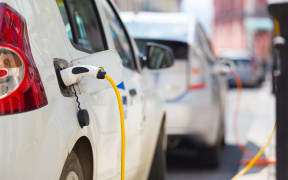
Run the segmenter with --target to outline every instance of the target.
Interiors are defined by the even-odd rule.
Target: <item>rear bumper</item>
[[[238,73],[239,76],[242,84],[245,86],[250,86],[257,85],[261,79],[261,76],[251,72],[247,72],[243,73]],[[232,75],[228,77],[229,86],[230,85],[236,86],[237,85],[234,77]]]
[[[0,140],[2,145],[0,151],[0,179],[7,180],[17,180],[26,179],[32,180],[43,179],[41,180],[57,179],[60,177],[61,169],[61,164],[64,164],[58,151],[60,150],[55,147],[60,147],[52,141],[52,139],[60,139],[57,136],[57,130],[53,131],[55,135],[49,134],[51,137],[47,137],[45,133],[41,133],[41,117],[34,114],[36,118],[30,119],[25,119],[22,115],[15,115],[2,117],[0,124],[1,130]],[[51,145],[50,147],[48,143],[43,143],[47,138],[51,139],[50,143]]]
[[[217,142],[218,131],[220,126],[220,113],[218,108],[211,102],[210,103],[206,102],[209,99],[202,99],[196,96],[190,94],[181,101],[173,103],[166,103],[167,117],[167,134],[170,136],[186,136],[191,138],[189,139],[194,139],[196,143],[204,144],[210,146],[215,145]],[[209,106],[206,105],[209,104]]]

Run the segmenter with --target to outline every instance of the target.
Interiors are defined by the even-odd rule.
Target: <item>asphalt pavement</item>
[[[167,156],[168,166],[168,171],[167,180],[228,180],[243,168],[239,162],[246,159],[248,157],[243,156],[241,152],[235,143],[235,130],[233,127],[233,122],[234,120],[233,115],[235,110],[237,93],[236,89],[230,89],[228,94],[227,101],[226,124],[226,146],[222,149],[221,163],[220,167],[216,169],[208,166],[201,162],[201,149],[192,148],[188,149],[182,149],[175,151],[170,151]],[[246,145],[248,150],[255,154],[267,140],[269,134],[272,130],[275,119],[275,101],[274,97],[271,93],[271,85],[270,81],[266,81],[260,88],[244,88],[241,98],[241,104],[238,127],[240,144]],[[248,174],[242,177],[241,180],[275,180],[275,166],[271,165],[266,167],[254,168],[248,172]],[[275,158],[275,138],[265,153],[264,157]]]

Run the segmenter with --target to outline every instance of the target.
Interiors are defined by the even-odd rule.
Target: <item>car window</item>
[[[198,25],[197,32],[198,36],[197,37],[197,41],[198,43],[205,55],[208,59],[210,63],[214,61],[215,61],[214,53],[213,52],[211,43],[210,43],[208,38],[207,38],[206,34],[200,25],[199,27]]]
[[[130,43],[129,38],[123,25],[120,19],[119,20],[119,16],[117,16],[114,10],[111,6],[111,4],[107,4],[106,8],[104,8],[105,15],[106,15],[109,26],[110,31],[112,36],[115,47],[122,60],[124,66],[129,68],[132,69],[136,69],[133,53],[133,51]]]
[[[98,17],[95,5],[93,0],[56,0],[58,6],[63,20],[64,22],[67,34],[72,43],[83,50],[90,52],[98,52],[107,49],[105,43],[102,29],[101,28],[99,17]]]
[[[208,43],[207,45],[205,34],[201,28],[202,27],[198,26],[197,31],[198,35],[197,38],[199,45],[202,49],[202,51],[203,49],[206,53],[208,49]]]
[[[245,58],[241,59],[243,58],[237,58],[239,59],[236,58],[232,60],[234,61],[233,62],[237,65],[247,65],[251,64],[251,61],[248,59],[243,59]]]
[[[126,19],[126,26],[131,35],[135,38],[140,39],[157,39],[174,40],[179,41],[186,42],[188,38],[188,26],[187,24],[171,22],[170,23],[164,22],[157,22],[159,23],[153,22],[148,22],[128,21]]]

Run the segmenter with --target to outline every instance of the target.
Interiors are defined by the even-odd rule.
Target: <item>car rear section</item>
[[[249,59],[242,59],[238,58],[240,59],[233,59],[233,61],[236,66],[236,71],[238,75],[239,75],[241,80],[244,84],[245,85],[254,85],[258,83],[259,81],[259,76],[255,70],[256,70],[256,63]],[[234,85],[235,87],[236,85],[234,78],[230,77],[229,79],[229,83]]]
[[[53,58],[65,58],[70,59],[68,53],[62,49],[66,46],[63,41],[61,30],[57,29],[59,26],[56,14],[57,7],[55,1],[33,1],[9,0],[4,2],[0,0],[0,29],[1,33],[0,44],[0,138],[1,145],[0,154],[0,179],[29,179],[33,180],[42,179],[59,179],[63,165],[68,154],[78,139],[83,135],[79,130],[78,123],[75,118],[76,110],[75,104],[72,99],[64,99],[60,91],[53,63]],[[64,130],[65,127],[69,127],[69,129]],[[71,134],[76,135],[71,138]]]
[[[232,61],[235,66],[235,70],[239,76],[244,86],[257,86],[261,84],[264,80],[265,78],[265,74],[263,66],[255,57],[248,52],[244,51],[231,51],[227,52],[224,52],[222,56],[222,57],[230,59],[230,61]],[[229,84],[231,86],[236,86],[236,83],[234,78],[231,74],[228,78]]]
[[[167,70],[158,72],[154,74],[158,84],[159,91],[166,100],[167,120],[167,132],[169,136],[173,135],[178,136],[189,135],[196,138],[201,143],[209,146],[214,145],[217,141],[220,124],[220,113],[221,101],[218,96],[219,92],[219,85],[211,75],[213,65],[209,64],[208,59],[204,51],[209,48],[208,41],[201,27],[193,17],[187,16],[180,13],[176,14],[154,13],[141,13],[137,14],[129,13],[123,13],[122,16],[128,28],[135,39],[141,52],[144,53],[147,42],[152,42],[167,45],[173,50],[175,57],[175,63],[173,67]],[[208,125],[203,126],[204,123]]]
[[[210,70],[206,66],[205,61],[195,54],[194,49],[187,43],[179,41],[175,41],[150,39],[143,39],[137,38],[136,41],[141,52],[145,52],[145,45],[149,42],[159,43],[169,47],[173,50],[175,58],[174,66],[164,71],[158,72],[155,75],[159,90],[166,101],[165,109],[167,110],[167,133],[170,137],[180,137],[190,135],[190,139],[200,144],[209,145],[215,144],[219,121],[219,111],[218,107],[215,103],[212,91],[213,87],[207,74]],[[206,127],[202,125],[206,123]]]
[[[194,80],[194,84],[184,83],[187,85],[185,91],[177,97],[173,98],[166,99],[167,119],[167,132],[169,136],[190,136],[193,141],[200,144],[209,146],[215,144],[219,121],[219,111],[218,106],[215,102],[213,95],[211,92],[212,88],[209,83],[205,82],[196,84]],[[165,86],[166,80],[163,81],[163,86],[168,89],[170,87]],[[187,72],[186,76],[189,76],[190,71]],[[168,77],[163,77],[164,80]],[[169,73],[173,75],[173,72]],[[191,77],[187,78],[191,80]],[[173,68],[170,70],[173,71]],[[205,126],[202,125],[205,124]]]

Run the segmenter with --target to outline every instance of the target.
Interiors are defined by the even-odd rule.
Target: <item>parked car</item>
[[[203,147],[208,147],[208,152],[205,156],[210,163],[217,166],[219,162],[219,153],[225,137],[225,107],[226,85],[225,79],[220,72],[219,67],[225,66],[219,61],[215,57],[211,48],[211,44],[206,35],[201,25],[192,17],[186,14],[172,13],[125,13],[121,14],[130,32],[135,39],[141,52],[145,54],[146,48],[146,44],[150,42],[159,43],[169,46],[173,51],[175,58],[175,65],[167,71],[163,72],[159,72],[154,75],[157,77],[159,87],[166,100],[167,118],[168,148],[178,148],[184,140]]]
[[[234,64],[236,69],[235,70],[236,72],[239,76],[241,81],[244,86],[259,86],[264,82],[265,78],[265,69],[262,63],[258,61],[257,60],[253,55],[253,54],[248,51],[244,50],[233,50],[224,52],[220,55],[222,58],[226,58],[231,60]],[[228,78],[229,85],[234,87],[237,85],[235,80],[233,76],[231,74]]]
[[[113,91],[108,82],[91,78],[83,78],[73,87],[65,87],[61,81],[59,70],[75,65],[89,65],[103,67],[117,84],[122,97],[125,111],[126,135],[126,179],[146,179],[163,180],[165,176],[165,113],[163,107],[163,102],[155,89],[156,85],[150,70],[171,66],[174,62],[168,47],[150,44],[146,66],[142,67],[134,41],[129,35],[124,26],[115,7],[110,0],[48,0],[34,1],[12,0],[0,0],[0,127],[0,180],[54,180],[58,179],[65,180],[120,179],[120,164],[121,140],[119,114],[117,101]],[[76,114],[80,108],[88,111],[90,119],[90,124],[80,128]]]

